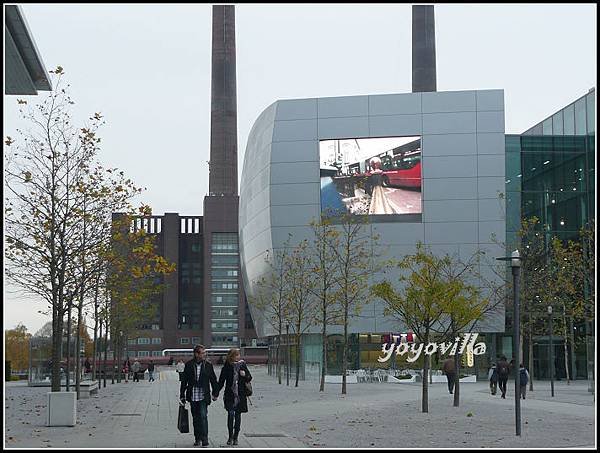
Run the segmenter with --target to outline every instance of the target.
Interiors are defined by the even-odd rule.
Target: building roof
[[[37,95],[38,90],[47,91],[52,90],[51,82],[24,16],[22,9],[17,5],[5,5],[5,94],[14,95]]]

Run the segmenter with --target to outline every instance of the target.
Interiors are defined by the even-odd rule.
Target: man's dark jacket
[[[204,361],[204,365],[201,372],[199,382],[196,381],[196,370],[195,359],[192,359],[185,364],[184,370],[181,374],[182,378],[180,388],[180,398],[185,398],[188,402],[192,402],[192,390],[194,386],[199,385],[203,390],[204,396],[204,400],[207,404],[211,404],[211,394],[209,386],[213,388],[212,395],[218,396],[219,390],[219,385],[212,365],[209,361]]]

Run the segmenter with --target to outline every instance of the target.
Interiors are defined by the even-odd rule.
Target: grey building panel
[[[271,232],[270,227],[254,237],[252,240],[248,241],[246,247],[244,247],[244,259],[249,261],[253,259],[258,256],[262,256],[266,251],[272,248],[271,237]]]
[[[478,226],[477,222],[447,222],[445,223],[425,223],[425,242],[426,244],[471,243],[475,242],[478,232]]]
[[[278,142],[272,144],[271,151],[271,162],[275,163],[282,162],[316,161],[317,163],[319,159],[319,142],[315,140],[308,140],[304,141]]]
[[[369,122],[368,117],[364,116],[362,117],[349,117],[345,118],[341,117],[331,118],[319,118],[318,123],[318,138],[321,140],[325,139],[342,138],[369,137]]]
[[[380,237],[379,243],[386,247],[389,245],[396,245],[409,244],[414,245],[416,242],[424,240],[424,228],[422,223],[373,223],[371,226],[372,234],[381,236]]]
[[[271,206],[271,213],[272,225],[273,227],[286,226],[301,226],[309,224],[311,220],[316,219],[320,216],[320,206],[313,204],[311,205],[295,205],[287,206],[283,205],[277,206]]]
[[[305,184],[283,184],[273,185],[271,188],[271,200],[270,204],[273,206],[284,205],[295,205],[318,204],[320,199],[320,183],[307,183]]]
[[[478,201],[479,221],[504,221],[506,214],[506,210],[505,199],[479,199]]]
[[[476,111],[476,91],[456,91],[454,92],[436,92],[422,93],[422,113],[438,113],[461,112],[472,112]]]
[[[505,195],[505,179],[502,175],[502,177],[481,177],[477,178],[478,189],[479,197],[480,199],[491,198],[498,199],[501,193]]]
[[[450,178],[428,179],[423,181],[422,190],[423,188],[423,200],[441,200],[464,199],[477,199],[478,195],[477,184],[477,178],[472,177],[470,178]]]
[[[335,118],[361,116],[368,116],[368,96],[349,96],[347,97],[321,98],[317,99],[318,113],[318,118]]]
[[[478,171],[478,177],[505,176],[505,158],[504,153],[500,155],[479,155],[477,159]]]
[[[477,110],[482,111],[504,111],[504,90],[500,89],[495,89],[493,90],[480,90],[476,91],[477,103]]]
[[[479,241],[482,243],[493,243],[494,237],[498,240],[502,241],[505,236],[506,232],[505,226],[504,222],[494,221],[480,221],[478,225],[479,237]]]
[[[457,156],[447,157],[443,156],[425,157],[422,158],[422,174],[424,179],[433,178],[457,178],[477,177],[477,161],[471,156]],[[427,185],[427,180],[422,183]]]
[[[299,244],[304,239],[311,241],[314,236],[312,229],[307,225],[302,226],[280,227],[273,227],[271,231],[273,247],[278,249],[283,247],[288,239],[292,234],[289,245],[292,246]]]
[[[318,162],[291,162],[287,163],[273,163],[271,166],[271,184],[309,183],[318,181],[320,173]]]
[[[476,133],[476,118],[477,112],[458,112],[456,113],[435,113],[423,114],[423,134],[441,134],[464,133]]]
[[[502,262],[496,260],[496,258],[506,256],[506,250],[503,244],[505,236],[498,238],[499,243],[491,243],[481,242],[479,245],[479,249],[484,253],[484,257],[481,262],[481,271],[483,276],[491,277],[493,273],[491,269],[504,268]]]
[[[273,134],[273,142],[284,141],[313,140],[316,138],[317,132],[317,119],[310,119],[308,120],[298,120],[276,121],[275,122]]]
[[[416,252],[416,240],[411,245],[406,241],[406,245],[390,244],[381,244],[373,248],[373,253],[380,261],[393,260],[402,260],[405,256],[413,254]],[[384,278],[391,280],[396,280],[400,274],[400,270],[394,266],[387,266],[384,268],[385,272]],[[421,237],[420,242],[424,241]]]
[[[477,154],[477,139],[475,134],[444,134],[442,135],[424,135],[422,138],[422,148],[423,156],[429,157],[433,156],[473,155]]]
[[[263,209],[257,212],[252,212],[252,214],[247,220],[246,225],[242,226],[241,231],[243,232],[244,240],[247,241],[251,241],[259,234],[267,229],[271,228],[270,209],[268,206]]]
[[[478,220],[477,200],[450,200],[428,201],[424,201],[423,214],[423,221],[425,222],[470,221],[474,222]]]
[[[407,115],[375,116],[369,118],[369,126],[370,136],[375,137],[410,136],[415,135],[421,135],[422,131],[422,124],[421,115]]]
[[[330,138],[369,137],[422,135],[423,193],[423,223],[381,222],[372,219],[370,230],[380,235],[379,246],[373,245],[375,254],[382,252],[385,258],[399,258],[413,252],[417,241],[421,241],[438,251],[453,250],[466,260],[479,246],[480,235],[496,229],[501,232],[505,225],[494,210],[493,203],[499,204],[497,191],[504,189],[503,132],[477,133],[477,112],[460,110],[473,107],[473,93],[477,102],[477,92],[445,92],[443,98],[434,99],[440,93],[422,93],[332,98],[316,100],[319,119],[294,119],[279,121],[280,117],[293,118],[312,115],[310,108],[314,100],[298,103],[273,115],[273,141],[264,151],[248,145],[246,160],[258,160],[257,152],[269,154],[270,181],[266,182],[269,195],[268,220],[246,215],[247,227],[256,224],[250,229],[242,227],[244,241],[248,241],[248,251],[258,255],[245,263],[249,275],[263,275],[268,267],[263,261],[261,247],[281,248],[292,232],[292,246],[314,236],[308,222],[320,214],[318,139]],[[380,331],[383,325],[392,325],[394,321],[383,315],[383,307],[380,301],[366,307],[351,325],[351,332]],[[242,178],[242,194],[250,191],[256,200],[252,206],[253,211],[265,202],[256,175]],[[419,114],[423,94],[430,96],[428,108],[450,112]],[[478,104],[489,108],[499,95],[493,93]],[[384,275],[397,276],[395,270],[387,269],[388,273],[373,275],[373,282]],[[490,173],[489,167],[498,167],[502,170],[494,176],[482,176]],[[261,128],[269,128],[268,122],[261,116]],[[254,238],[247,239],[246,231],[254,233]],[[250,285],[248,289],[250,296],[256,290]],[[247,166],[259,173],[256,164]],[[268,237],[267,230],[273,243],[266,244]],[[277,101],[277,106],[291,101]],[[484,220],[481,228],[477,220]],[[335,116],[323,118],[322,114]]]
[[[5,27],[5,94],[10,95],[36,95],[37,91],[25,64],[7,27]]]
[[[380,95],[375,95],[369,96],[369,114],[371,117],[381,115],[392,115],[415,114],[421,114],[421,93],[404,93],[402,94]]]
[[[484,154],[505,154],[505,133],[477,133],[477,153],[481,155]]]
[[[504,111],[477,111],[477,133],[490,133],[495,132],[500,133],[504,133],[505,129],[504,118]]]
[[[313,99],[299,99],[278,101],[276,114],[277,120],[313,119],[317,117],[317,98]]]

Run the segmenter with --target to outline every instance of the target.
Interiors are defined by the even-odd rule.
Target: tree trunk
[[[347,356],[348,322],[348,304],[346,304],[344,308],[345,309],[344,314],[344,336],[342,356],[342,394],[347,394],[346,383]]]
[[[80,386],[81,378],[80,374],[81,370],[81,359],[80,355],[81,345],[81,333],[80,333],[82,322],[83,300],[81,296],[78,308],[77,335],[76,340],[76,370],[75,374],[76,384],[76,389],[77,399],[81,398],[80,397]]]
[[[566,309],[563,303],[563,332],[564,334],[563,339],[564,357],[565,369],[567,385],[570,385],[569,360],[568,349],[568,324],[566,318],[566,312],[565,314]]]
[[[529,384],[529,391],[533,391],[534,368],[533,348],[534,344],[533,333],[532,319],[530,313],[529,320],[530,318],[529,327],[529,361],[528,359],[529,365],[529,377],[530,375]]]
[[[62,357],[63,322],[64,311],[58,305],[63,303],[59,301],[54,304],[58,307],[53,308],[53,326],[52,339],[53,343],[52,352],[52,367],[51,390],[53,392],[61,392],[61,379],[60,372]]]
[[[98,330],[99,325],[98,314],[98,299],[99,283],[97,278],[95,287],[94,304],[94,330],[93,349],[92,372],[92,380],[96,380],[97,366],[97,352]],[[100,337],[102,336],[101,329],[100,331]]]
[[[101,386],[101,379],[100,381],[101,374],[98,373],[100,368],[99,363],[101,360],[102,354],[102,350],[100,347],[102,344],[103,333],[102,330],[102,320],[99,320],[98,325],[99,323],[99,335],[97,340],[96,349],[94,357],[94,362],[99,362],[95,365],[94,372],[94,380],[98,380],[98,388],[102,387]]]
[[[455,377],[453,405],[455,407],[459,407],[460,395],[460,372],[461,358],[461,354],[457,353],[454,357],[455,357]]]
[[[300,366],[300,356],[301,350],[300,352],[301,344],[301,334],[297,334],[299,335],[296,335],[296,372],[295,387],[298,387],[299,376]],[[298,331],[300,330],[298,327]]]
[[[324,316],[323,320],[322,341],[322,360],[321,373],[320,386],[319,391],[322,392],[324,391],[324,387],[326,371],[327,363],[327,345],[326,324],[326,320]]]
[[[66,368],[66,391],[70,391],[70,368],[71,346],[71,322],[72,300],[72,294],[70,294],[68,302],[67,319],[67,345]]]
[[[573,317],[569,317],[569,337],[571,345],[571,377],[573,381],[577,379],[576,353],[575,350],[574,330],[573,325]]]
[[[102,369],[103,379],[103,384],[106,389],[106,375],[107,371],[106,369],[107,361],[108,339],[108,332],[109,328],[108,324],[108,320],[105,320],[104,325],[105,323],[105,333],[104,342],[103,346],[104,350],[103,371]]]
[[[279,331],[277,348],[276,352],[277,370],[278,382],[281,386],[282,382],[282,378],[281,359],[281,354],[282,332],[282,326],[280,321],[279,326]]]
[[[423,372],[422,387],[422,412],[427,413],[428,411],[428,392],[429,378],[428,380],[429,372],[429,355],[425,355],[424,358]],[[424,340],[423,339],[425,345],[428,344],[429,339],[429,335],[426,333]]]

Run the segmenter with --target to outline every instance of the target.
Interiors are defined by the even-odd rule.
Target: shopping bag
[[[185,407],[185,405],[180,405],[179,407],[178,418],[178,424],[177,422],[178,430],[182,433],[189,433],[189,420],[188,411]]]

